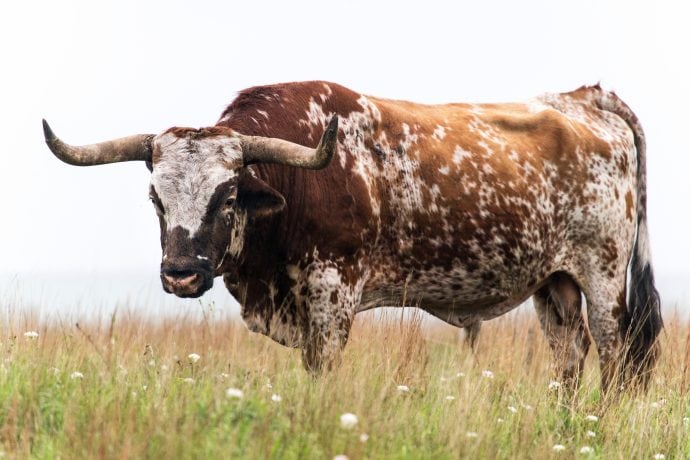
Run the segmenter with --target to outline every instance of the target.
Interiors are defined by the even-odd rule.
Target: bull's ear
[[[284,196],[261,180],[252,176],[248,171],[244,170],[239,174],[237,204],[241,209],[245,210],[250,218],[260,218],[270,216],[280,212],[285,208],[286,202]]]

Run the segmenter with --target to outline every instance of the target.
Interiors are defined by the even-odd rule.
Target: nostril
[[[195,283],[199,276],[199,275],[195,273],[195,274],[187,276],[187,277],[180,279],[179,278],[177,282],[182,286],[189,286]]]
[[[174,285],[183,286],[187,286],[192,284],[196,282],[200,277],[199,273],[194,271],[184,270],[169,270],[163,272],[163,276],[167,282]]]

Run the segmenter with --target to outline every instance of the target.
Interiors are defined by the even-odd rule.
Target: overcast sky
[[[110,274],[156,277],[160,255],[157,220],[147,197],[149,173],[143,164],[122,164],[83,168],[71,167],[54,159],[43,142],[40,119],[46,117],[58,135],[71,144],[88,143],[136,133],[157,133],[171,126],[211,126],[239,89],[258,84],[309,79],[329,79],[366,94],[424,102],[520,101],[544,92],[565,91],[600,81],[606,89],[614,89],[637,113],[647,133],[650,232],[657,275],[690,284],[690,147],[687,141],[690,100],[690,17],[683,1],[628,2],[575,1],[463,2],[342,2],[232,2],[119,0],[115,1],[4,1],[0,7],[0,118],[3,165],[0,169],[0,272],[21,278],[41,274],[79,274],[87,284]]]

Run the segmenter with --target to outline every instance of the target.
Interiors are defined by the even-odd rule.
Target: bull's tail
[[[646,384],[659,354],[658,336],[663,326],[660,308],[660,297],[654,283],[654,278],[649,247],[646,204],[647,200],[646,179],[646,147],[644,133],[637,117],[627,105],[612,92],[600,91],[600,108],[614,113],[627,122],[633,132],[637,155],[637,234],[630,265],[630,284],[628,306],[621,319],[621,330],[624,346],[624,370],[629,379],[636,380]]]

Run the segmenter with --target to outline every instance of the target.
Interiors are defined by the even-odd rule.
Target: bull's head
[[[165,291],[181,297],[198,297],[211,287],[226,257],[238,257],[243,247],[245,226],[248,221],[265,217],[281,211],[285,205],[285,197],[250,172],[245,166],[256,163],[275,163],[310,169],[320,169],[329,164],[335,150],[337,140],[338,120],[334,115],[326,129],[319,144],[315,149],[274,138],[246,136],[224,127],[198,129],[184,128],[172,128],[159,135],[137,135],[91,145],[69,146],[57,138],[44,119],[43,124],[46,142],[51,150],[60,160],[73,165],[86,166],[128,161],[145,161],[151,171],[150,196],[160,221],[162,253],[160,276]]]

